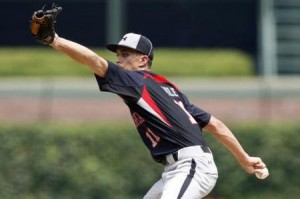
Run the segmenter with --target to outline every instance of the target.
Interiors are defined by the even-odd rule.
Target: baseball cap
[[[119,42],[118,44],[110,44],[106,45],[106,48],[111,51],[114,52],[116,52],[117,48],[120,47],[124,47],[132,49],[137,51],[149,57],[149,59],[153,60],[154,56],[153,51],[153,46],[150,40],[144,36],[139,34],[133,33],[126,33]]]

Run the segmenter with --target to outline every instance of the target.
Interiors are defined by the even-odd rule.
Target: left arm
[[[222,122],[213,116],[211,116],[209,123],[203,128],[206,132],[207,131],[213,135],[232,153],[239,163],[248,173],[252,174],[256,172],[259,169],[266,167],[265,163],[258,157],[252,157],[248,155],[230,129]]]
[[[239,163],[248,173],[252,174],[257,172],[261,172],[260,170],[266,167],[265,163],[261,159],[260,157],[252,157],[248,155],[230,129],[221,121],[216,118],[198,107],[190,103],[188,99],[185,95],[181,93],[182,98],[186,108],[189,112],[195,119],[199,125],[201,129],[210,133],[215,137],[232,153]]]

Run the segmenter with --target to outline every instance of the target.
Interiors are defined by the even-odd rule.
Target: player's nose
[[[121,60],[117,58],[116,61],[117,64],[120,64],[121,62]]]
[[[122,62],[122,58],[119,56],[116,57],[116,62],[117,64],[121,64]]]

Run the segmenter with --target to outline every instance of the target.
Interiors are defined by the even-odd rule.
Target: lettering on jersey
[[[133,120],[136,126],[137,127],[138,127],[143,123],[145,122],[144,118],[141,117],[137,112],[133,112],[132,115]]]
[[[161,87],[169,96],[174,97],[178,97],[178,94],[174,88],[170,87],[161,86]]]

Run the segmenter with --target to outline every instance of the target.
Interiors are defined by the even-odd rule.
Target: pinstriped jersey
[[[129,108],[132,118],[141,137],[154,159],[176,151],[184,147],[199,145],[206,145],[201,130],[210,120],[210,114],[189,102],[188,98],[172,83],[162,76],[157,75],[149,71],[130,71],[124,70],[109,61],[109,67],[105,79],[95,75],[100,89],[102,91],[114,93],[120,96]]]

